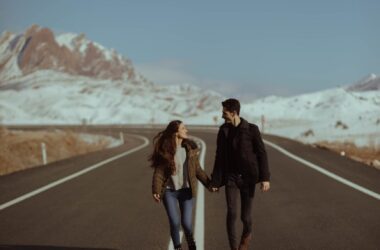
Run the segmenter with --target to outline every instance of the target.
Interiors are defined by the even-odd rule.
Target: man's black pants
[[[227,182],[225,187],[225,191],[227,204],[227,231],[231,248],[238,248],[240,238],[236,234],[236,222],[238,214],[238,203],[239,195],[240,193],[241,207],[241,220],[243,224],[243,236],[244,236],[252,232],[252,208],[254,196],[255,189],[255,185],[248,182],[243,179],[242,175],[234,174],[230,174],[228,177]]]

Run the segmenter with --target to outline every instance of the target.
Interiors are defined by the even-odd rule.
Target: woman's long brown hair
[[[166,129],[160,132],[154,137],[153,142],[154,148],[153,152],[148,159],[151,163],[150,167],[155,168],[159,166],[163,166],[171,175],[175,172],[175,168],[174,157],[176,150],[176,132],[178,132],[179,127],[182,121],[178,120],[174,120],[167,125]]]

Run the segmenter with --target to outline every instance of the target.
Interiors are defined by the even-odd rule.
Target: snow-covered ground
[[[107,124],[166,123],[172,119],[181,119],[194,116],[217,109],[222,97],[217,93],[210,91],[205,91],[196,87],[187,85],[177,86],[163,86],[140,83],[136,85],[123,81],[101,80],[80,76],[73,76],[63,73],[47,70],[42,70],[29,75],[9,81],[6,85],[0,86],[0,118],[4,124]]]
[[[221,101],[226,98],[211,90],[205,90],[191,85],[161,86],[136,73],[130,60],[125,59],[114,50],[110,50],[95,42],[90,41],[83,35],[68,33],[56,35],[45,29],[45,33],[54,37],[57,45],[50,41],[51,48],[68,49],[72,55],[70,65],[65,65],[60,53],[54,54],[54,60],[43,68],[39,68],[31,61],[26,63],[26,71],[19,68],[19,59],[28,39],[26,35],[4,32],[0,38],[0,122],[6,125],[55,124],[166,124],[171,120],[176,119],[183,120],[186,124],[219,125],[223,122],[221,118]],[[272,96],[242,104],[241,115],[249,121],[258,124],[265,133],[275,134],[311,143],[321,141],[352,141],[358,146],[380,147],[380,77],[372,74],[347,87],[335,88],[288,98]],[[92,65],[92,59],[88,65],[83,62],[86,55],[91,55],[91,47],[96,48],[96,63],[93,69],[93,76],[84,74],[83,70]],[[41,40],[37,47],[45,42],[42,35],[38,36],[38,31],[43,32],[38,26],[32,26],[29,30]],[[46,58],[42,47],[41,52],[32,47],[30,52],[38,59]],[[114,70],[121,70],[119,78],[112,78]],[[69,68],[73,64],[77,64],[78,68]],[[262,118],[266,121],[262,128]]]
[[[367,146],[373,147],[380,150],[380,90],[359,92],[349,91],[345,88],[334,88],[313,93],[305,94],[287,98],[281,97],[271,96],[248,103],[242,103],[241,116],[245,118],[249,121],[255,123],[266,133],[273,134],[295,139],[307,143],[313,143],[322,141],[335,142],[352,142],[358,147]],[[189,124],[215,124],[215,118],[218,124],[222,123],[221,115],[221,111],[216,111],[187,119]]]
[[[287,98],[273,97],[268,97],[243,106],[242,116],[246,116],[249,120],[255,121],[261,126],[261,118],[263,114],[265,120],[264,127],[265,132],[288,137],[310,143],[321,141],[353,142],[358,146],[375,146],[380,147],[380,91],[352,92],[342,88],[335,88],[314,93],[301,95]]]
[[[121,138],[119,139],[109,136],[103,135],[99,135],[84,133],[78,133],[78,135],[80,138],[82,140],[90,144],[96,144],[101,142],[102,141],[106,141],[107,143],[107,148],[111,148],[115,147],[120,146],[124,143],[123,142]]]
[[[0,87],[0,118],[3,124],[165,124],[172,119],[182,119],[186,124],[213,125],[218,125],[222,124],[220,102],[224,98],[211,91],[207,92],[195,87],[187,85],[180,86],[136,85],[120,81],[96,80],[81,76],[71,76],[64,73],[49,71],[40,71],[35,73],[9,82],[5,85]],[[272,96],[257,100],[250,103],[242,103],[241,116],[262,127],[262,115],[265,120],[263,131],[267,133],[279,135],[311,143],[319,141],[352,141],[358,146],[380,146],[380,91],[369,91],[361,92],[349,91],[344,88],[335,88],[313,93],[286,98]]]

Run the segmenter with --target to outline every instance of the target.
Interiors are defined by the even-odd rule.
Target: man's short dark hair
[[[222,102],[222,106],[228,111],[231,112],[236,111],[237,115],[241,114],[240,113],[240,102],[236,99],[231,98],[229,99],[228,99]]]

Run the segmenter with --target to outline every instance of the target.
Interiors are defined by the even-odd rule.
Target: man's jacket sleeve
[[[255,152],[257,156],[259,172],[259,182],[268,181],[270,181],[270,175],[267,155],[264,143],[261,136],[260,132],[257,126],[253,126],[252,128],[253,132],[253,145]]]

